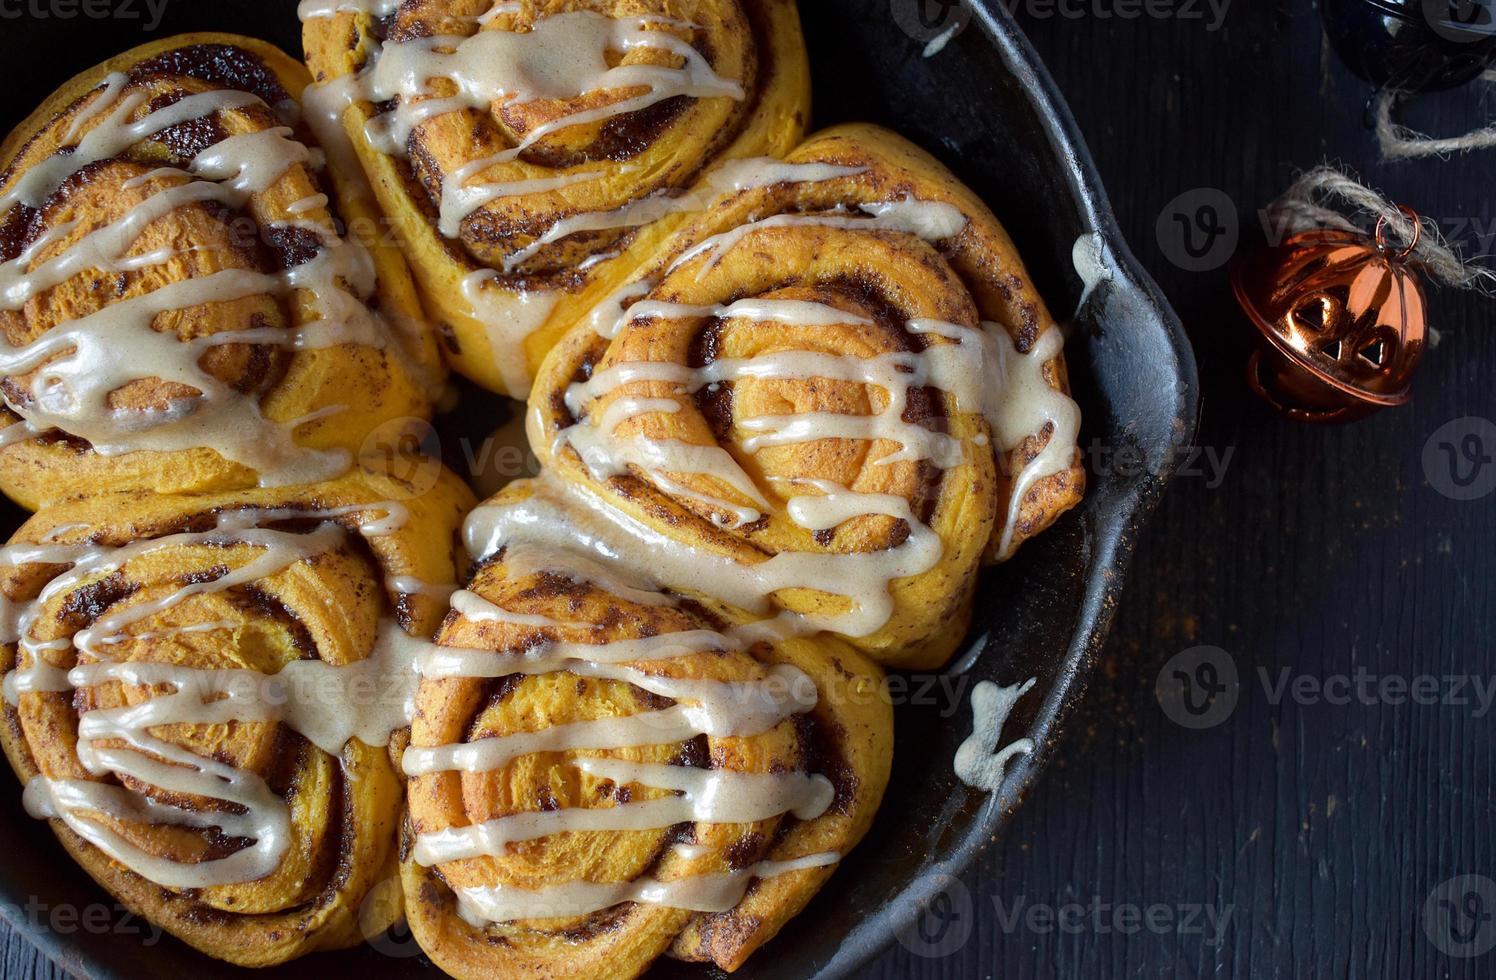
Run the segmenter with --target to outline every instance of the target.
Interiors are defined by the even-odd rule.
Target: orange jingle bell
[[[1379,221],[1373,237],[1349,230],[1319,229],[1296,234],[1233,268],[1232,277],[1237,300],[1261,333],[1265,342],[1248,364],[1249,383],[1260,396],[1293,420],[1336,423],[1362,418],[1384,407],[1402,405],[1410,399],[1410,380],[1424,350],[1426,333],[1425,296],[1418,272],[1405,262],[1417,246],[1421,230],[1416,213],[1399,208],[1413,222],[1413,241],[1397,250],[1386,239],[1386,219]]]

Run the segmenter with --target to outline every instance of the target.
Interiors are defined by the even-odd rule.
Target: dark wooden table
[[[1246,248],[1259,211],[1302,169],[1330,158],[1433,218],[1471,254],[1496,252],[1496,152],[1432,162],[1381,164],[1362,117],[1366,90],[1323,45],[1318,8],[1307,0],[1236,0],[1215,32],[1202,20],[1041,16],[1051,5],[1019,3],[1022,22],[1067,96],[1107,184],[1127,238],[1178,310],[1198,350],[1206,406],[1199,444],[1229,462],[1221,482],[1202,475],[1177,479],[1140,551],[1106,662],[1052,767],[969,883],[976,922],[959,950],[931,959],[900,948],[879,964],[878,977],[1496,977],[1496,953],[1467,956],[1495,943],[1496,885],[1462,880],[1429,897],[1457,875],[1495,876],[1496,728],[1471,691],[1496,681],[1496,496],[1456,501],[1438,442],[1477,428],[1466,422],[1434,438],[1432,481],[1423,464],[1425,446],[1444,425],[1470,416],[1496,419],[1496,301],[1444,290],[1430,295],[1439,341],[1423,363],[1412,405],[1348,427],[1311,428],[1280,421],[1255,402],[1244,381],[1246,325],[1234,311],[1226,276],[1182,251],[1177,209],[1198,229],[1196,208],[1218,189],[1236,206]],[[1226,650],[1241,680],[1231,717],[1208,730],[1185,729],[1163,713],[1154,693],[1161,668],[1176,654],[1203,644]],[[1413,106],[1408,120],[1426,130],[1455,135],[1496,118],[1496,86],[1478,85]],[[1026,906],[1082,905],[1085,923],[1069,930],[1012,913]],[[1192,910],[1232,910],[1221,943],[1183,928]],[[965,931],[949,918],[966,910],[959,893],[926,922],[926,939]],[[1129,935],[1117,906],[1165,909]],[[1423,681],[1418,705],[1398,689],[1435,676],[1442,695]],[[1472,492],[1496,484],[1496,472],[1482,472]],[[1482,453],[1496,455],[1490,429]]]
[[[1302,169],[1328,158],[1352,166],[1369,181],[1435,219],[1471,253],[1492,252],[1496,234],[1496,151],[1440,162],[1380,164],[1361,112],[1368,93],[1323,46],[1317,7],[1308,0],[1234,0],[1218,25],[1207,1],[1018,0],[1019,16],[1071,102],[1133,247],[1180,312],[1197,346],[1207,407],[1199,444],[1214,455],[1176,483],[1141,548],[1109,653],[1051,768],[978,870],[870,972],[876,977],[1496,977],[1496,894],[1495,876],[1496,730],[1489,700],[1496,691],[1496,495],[1458,501],[1440,445],[1483,430],[1471,418],[1496,419],[1496,301],[1442,290],[1431,295],[1439,342],[1424,361],[1413,405],[1345,428],[1309,428],[1282,422],[1252,399],[1242,378],[1248,328],[1233,310],[1225,273],[1183,248],[1182,229],[1213,224],[1200,204],[1229,199],[1247,248],[1261,209]],[[1202,645],[1218,647],[1241,680],[1231,716],[1210,729],[1181,727],[1162,712],[1154,692],[1162,667],[1177,654]],[[1416,105],[1409,120],[1438,133],[1463,132],[1496,116],[1492,87],[1478,85]],[[24,940],[0,928],[5,977],[62,976]],[[1496,482],[1496,463],[1474,472],[1477,490]],[[1481,454],[1496,455],[1496,437],[1489,428]],[[1148,9],[1174,16],[1119,16]]]

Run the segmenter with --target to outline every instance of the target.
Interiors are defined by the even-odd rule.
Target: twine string
[[[1269,219],[1273,228],[1283,236],[1322,227],[1367,234],[1380,222],[1384,222],[1392,237],[1409,250],[1409,259],[1419,265],[1436,281],[1452,287],[1496,295],[1496,270],[1465,259],[1458,247],[1448,242],[1434,221],[1426,218],[1418,219],[1421,229],[1416,235],[1413,221],[1398,206],[1346,174],[1327,166],[1322,166],[1304,173],[1269,209]],[[1336,198],[1344,208],[1336,211],[1320,202]]]
[[[1389,160],[1403,160],[1424,158],[1434,156],[1442,157],[1496,147],[1496,122],[1458,137],[1436,138],[1415,131],[1396,121],[1392,116],[1396,107],[1409,93],[1388,89],[1378,94],[1375,106],[1375,131],[1383,158]],[[1482,76],[1485,80],[1496,81],[1496,71]]]

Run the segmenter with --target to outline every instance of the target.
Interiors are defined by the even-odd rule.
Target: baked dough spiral
[[[638,975],[663,954],[735,970],[807,903],[869,826],[888,779],[892,750],[892,714],[877,666],[832,637],[754,640],[696,604],[654,589],[625,571],[601,566],[582,549],[533,549],[517,542],[484,562],[420,666],[422,678],[405,770],[410,779],[410,825],[402,859],[408,914],[413,934],[436,964],[455,978],[625,978]],[[497,504],[522,503],[535,487],[525,482],[505,490]]]
[[[401,913],[392,891],[403,786],[388,745],[408,724],[413,659],[439,624],[456,577],[457,528],[472,499],[458,479],[443,472],[414,489],[397,467],[366,462],[335,482],[292,490],[262,489],[191,497],[128,493],[63,503],[36,514],[0,552],[0,658],[7,700],[0,740],[25,789],[30,814],[47,819],[71,856],[121,903],[208,955],[244,966],[271,966],[315,950],[343,948],[385,931]]]
[[[809,73],[795,0],[302,0],[306,60],[319,82],[314,108],[324,120],[341,121],[408,256],[429,304],[448,328],[449,360],[462,373],[492,390],[523,398],[544,355],[568,327],[638,268],[704,198],[697,179],[720,162],[785,154],[802,138],[809,111]]]
[[[1078,408],[1069,397],[1062,337],[994,215],[941,165],[893,133],[847,125],[804,141],[809,76],[794,0],[302,0],[308,74],[266,44],[199,34],[136,49],[68,83],[0,149],[0,490],[40,511],[0,553],[0,663],[7,699],[0,741],[26,787],[26,805],[119,901],[211,956],[252,967],[377,935],[405,912],[421,949],[455,978],[636,977],[665,955],[735,971],[804,907],[869,828],[890,776],[893,722],[881,668],[937,669],[967,634],[979,568],[1010,556],[1082,498]],[[528,437],[543,469],[480,506],[440,464],[366,452],[376,429],[429,416],[442,359],[420,303],[447,329],[446,359],[480,384],[527,400]],[[401,901],[380,893],[397,874]]]
[[[530,437],[549,480],[523,529],[509,508],[484,508],[475,519],[490,546],[537,527],[564,538],[578,526],[667,587],[683,590],[726,615],[773,617],[766,630],[837,633],[884,665],[926,670],[944,664],[966,633],[978,568],[1006,558],[1081,498],[1085,482],[1076,447],[1080,413],[1068,396],[1062,336],[1036,293],[1008,237],[987,208],[936,161],[892,133],[861,124],[820,133],[772,169],[776,182],[727,193],[666,245],[657,261],[566,336],[543,367],[530,402]]]
[[[353,193],[353,176],[326,172],[296,102],[310,78],[301,65],[262,41],[202,33],[141,46],[78,76],[53,95],[0,146],[0,489],[30,509],[71,496],[111,491],[204,492],[322,480],[345,470],[372,431],[395,420],[427,417],[444,368],[404,261],[391,241],[378,241],[373,201]]]
[[[894,135],[863,125],[828,131],[720,195],[641,272],[565,336],[544,362],[529,402],[529,435],[542,475],[510,486],[469,516],[464,535],[479,569],[420,665],[418,709],[403,767],[410,779],[410,822],[401,865],[412,932],[438,966],[460,978],[636,976],[663,954],[735,969],[799,910],[868,827],[889,776],[892,718],[876,663],[929,668],[944,664],[966,632],[978,567],[1007,556],[1081,497],[1077,408],[1067,395],[1061,338],[992,214],[937,163]]]

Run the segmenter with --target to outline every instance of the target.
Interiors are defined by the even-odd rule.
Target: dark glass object
[[[1322,8],[1326,32],[1331,45],[1354,72],[1377,87],[1416,92],[1449,89],[1471,81],[1496,62],[1496,0],[1323,0]]]

